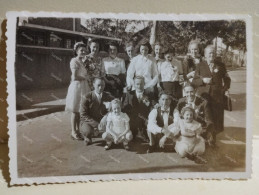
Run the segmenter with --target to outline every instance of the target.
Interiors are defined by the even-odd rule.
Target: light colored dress
[[[80,105],[81,99],[82,96],[86,95],[86,93],[90,92],[90,88],[87,81],[87,70],[85,68],[83,62],[76,58],[72,58],[70,63],[70,67],[71,71],[74,69],[78,70],[76,72],[77,76],[83,77],[86,78],[86,80],[80,81],[74,80],[76,81],[71,81],[71,82],[68,89],[66,100],[66,105],[65,110],[68,111],[75,112],[79,112]]]
[[[205,151],[205,143],[204,139],[200,136],[201,131],[202,133],[202,128],[201,124],[194,120],[190,123],[185,122],[183,119],[180,119],[168,127],[169,131],[173,134],[173,138],[174,137],[180,134],[180,136],[176,141],[175,149],[177,153],[181,155],[182,156],[186,156],[186,154],[195,155],[200,155],[204,153]]]
[[[134,91],[134,77],[137,76],[143,76],[145,81],[145,85],[144,88],[146,89],[150,88],[151,89],[157,84],[158,80],[158,72],[156,63],[155,58],[154,58],[151,56],[146,56],[138,55],[132,59],[127,72],[127,85],[131,87]]]
[[[121,135],[126,129],[126,125],[130,126],[129,125],[129,122],[130,120],[127,114],[121,112],[118,116],[111,112],[110,112],[107,117],[107,122],[106,133],[105,131],[102,135],[102,138],[107,142],[114,142],[115,138],[116,137],[113,137],[109,131],[111,129],[116,135],[117,136]],[[123,136],[122,136],[120,140],[118,140],[120,144],[122,142],[126,144],[127,143],[132,140],[133,136],[131,131],[129,131]],[[110,127],[107,126],[110,124]]]
[[[109,113],[107,119],[107,123],[111,122],[110,130],[111,128],[113,131],[117,136],[124,132],[126,128],[126,124],[129,123],[130,120],[127,114],[122,112],[118,116],[116,115],[113,112]]]

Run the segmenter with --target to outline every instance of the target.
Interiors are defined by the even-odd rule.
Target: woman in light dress
[[[81,139],[81,137],[79,131],[80,116],[79,111],[81,99],[86,93],[90,91],[90,88],[87,81],[87,71],[84,65],[83,60],[85,58],[87,49],[85,44],[81,42],[77,42],[74,46],[75,57],[71,59],[70,64],[71,74],[72,72],[71,78],[71,82],[68,89],[66,100],[66,105],[65,110],[71,112],[71,138],[77,140]]]

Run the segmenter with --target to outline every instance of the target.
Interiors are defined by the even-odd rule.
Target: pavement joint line
[[[108,156],[113,160],[118,163],[120,163],[120,160],[117,159],[111,155]]]

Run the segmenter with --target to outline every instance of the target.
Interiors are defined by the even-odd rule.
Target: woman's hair
[[[87,45],[90,52],[90,47],[92,43],[96,43],[96,44],[100,45],[100,43],[98,39],[94,38],[89,38],[88,41]]]
[[[192,108],[188,106],[184,107],[183,107],[181,111],[181,116],[183,117],[186,111],[189,111],[193,113],[193,117],[195,114],[195,110]]]
[[[140,47],[142,46],[146,46],[148,49],[148,53],[149,55],[152,51],[152,48],[148,40],[146,39],[142,39],[138,44],[136,48],[136,51],[139,55],[140,51]]]
[[[78,48],[83,47],[87,48],[87,45],[85,43],[81,42],[78,42],[74,44],[74,49],[73,47],[74,53],[74,55],[77,56],[77,52]]]
[[[119,44],[115,41],[111,41],[107,44],[110,46],[115,46],[118,50],[119,48]]]
[[[131,41],[129,41],[125,43],[125,47],[124,47],[126,51],[127,46],[128,47],[133,47],[134,49],[134,43]]]
[[[117,98],[116,98],[112,100],[110,104],[109,111],[112,111],[112,105],[119,105],[121,109],[122,104],[120,100]]]
[[[169,48],[165,49],[163,53],[165,57],[166,54],[170,54],[174,56],[175,54],[175,50],[172,48]]]
[[[155,49],[155,46],[159,46],[164,47],[162,46],[164,45],[159,42],[155,42],[154,47]]]

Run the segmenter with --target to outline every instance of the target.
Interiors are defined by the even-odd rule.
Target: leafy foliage
[[[235,49],[239,49],[246,50],[246,26],[244,21],[238,20],[219,20],[217,21],[157,21],[156,32],[156,41],[160,42],[167,48],[173,48],[177,54],[187,54],[188,45],[191,40],[199,40],[202,46],[205,47],[205,45],[210,44],[215,37],[219,37],[223,39],[223,43],[227,45],[227,50],[229,46]],[[94,18],[86,21],[87,28],[85,30],[90,33],[120,38],[123,40],[122,44],[130,40],[136,43],[145,37],[148,38],[150,37],[150,30],[152,26],[152,21],[128,20],[106,19],[98,19]],[[145,29],[136,32],[138,25],[144,25]]]

